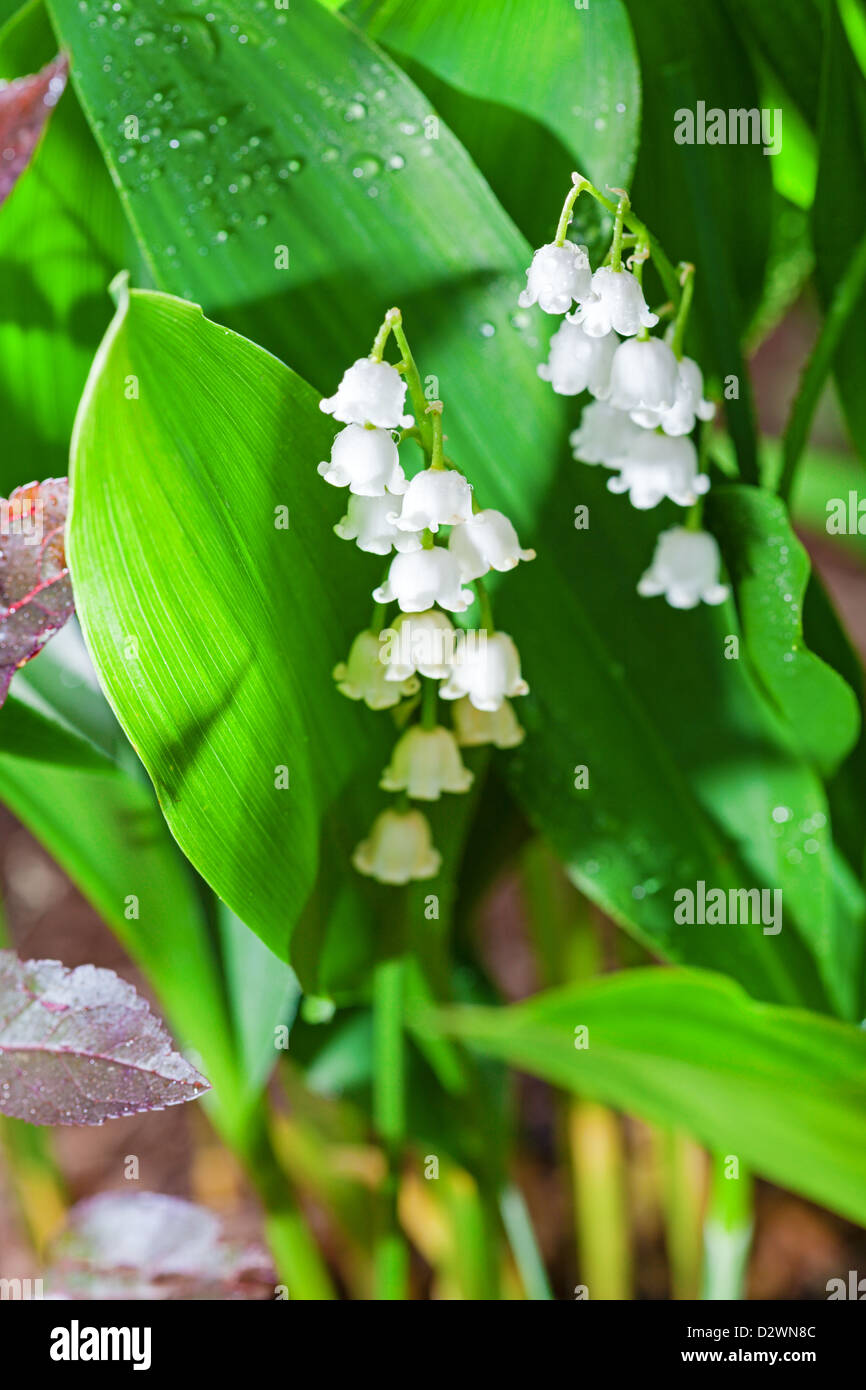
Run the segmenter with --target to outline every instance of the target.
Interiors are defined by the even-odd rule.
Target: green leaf
[[[816,258],[816,281],[828,316],[842,285],[856,289],[856,267],[851,270],[866,227],[866,157],[863,152],[866,135],[866,94],[863,77],[852,54],[833,0],[825,6],[826,24],[819,133],[819,170],[812,220],[812,232]],[[854,307],[844,302],[844,329],[835,345],[836,332],[831,331],[831,346],[835,346],[834,372],[845,417],[861,458],[866,452],[866,399],[862,387],[862,364],[866,358],[866,288],[860,288]]]
[[[223,904],[218,902],[217,909],[225,977],[241,1073],[249,1094],[254,1097],[260,1094],[280,1054],[275,1029],[279,1025],[290,1026],[294,1018],[300,996],[300,987],[291,968],[272,954],[260,939]]]
[[[111,314],[104,290],[118,268],[136,258],[117,195],[71,87],[68,83],[31,164],[0,211],[0,293],[3,309],[0,331],[0,410],[4,423],[4,457],[0,470],[0,496],[34,476],[65,475],[73,419],[89,366]],[[0,77],[11,79],[51,59],[58,49],[43,4],[30,0],[0,33]]]
[[[355,0],[342,11],[397,57],[470,153],[502,204],[534,245],[549,241],[555,224],[557,189],[564,198],[573,168],[588,176],[598,187],[627,185],[633,170],[640,124],[640,75],[628,16],[621,0],[609,0],[582,10],[565,8],[559,0],[533,0],[531,7],[506,0],[488,0],[484,5],[458,5],[440,0]],[[592,234],[597,206],[586,198],[578,207],[576,224],[581,238]],[[538,188],[550,189],[550,205],[538,196]]]
[[[73,500],[68,546],[79,618],[110,701],[156,786],[168,824],[184,851],[229,906],[281,957],[320,871],[337,879],[364,827],[386,758],[388,723],[338,694],[330,671],[373,605],[358,583],[357,553],[336,543],[324,558],[335,496],[316,475],[315,461],[326,455],[334,432],[311,388],[263,350],[204,319],[198,307],[152,292],[121,289],[121,304],[89,381],[73,439]],[[126,394],[130,380],[138,382],[138,399]],[[278,524],[288,507],[288,530]]]
[[[367,350],[385,307],[399,301],[424,374],[435,371],[446,406],[450,452],[472,479],[484,504],[503,508],[540,555],[496,587],[497,624],[517,639],[533,694],[520,712],[530,731],[522,750],[501,760],[517,797],[587,894],[658,952],[730,972],[760,996],[826,1008],[830,1001],[817,973],[809,925],[834,912],[828,827],[817,832],[820,854],[801,854],[799,824],[827,812],[824,792],[743,664],[724,660],[730,610],[679,612],[637,598],[635,587],[661,526],[674,523],[674,507],[639,515],[606,491],[601,470],[577,467],[564,446],[573,414],[538,378],[535,330],[511,322],[530,251],[446,126],[429,142],[421,134],[429,103],[387,58],[343,21],[307,0],[292,5],[290,31],[276,14],[221,5],[210,28],[181,19],[162,44],[134,43],[155,25],[153,5],[142,5],[118,31],[93,31],[71,0],[55,0],[86,107],[99,114],[126,89],[119,75],[129,67],[135,100],[170,87],[174,114],[153,147],[120,164],[129,144],[111,123],[98,131],[161,280],[175,291],[197,286],[210,312],[218,306],[329,393],[352,358]],[[162,656],[198,711],[221,657],[186,623],[182,649],[168,613],[201,610],[202,563],[187,577],[174,558],[200,555],[207,497],[207,532],[225,549],[224,497],[245,516],[264,490],[269,508],[292,488],[311,559],[294,586],[321,606],[323,628],[299,647],[300,602],[278,642],[255,626],[257,660],[246,688],[265,686],[258,721],[297,663],[314,735],[296,720],[302,765],[334,779],[330,721],[342,748],[346,716],[331,709],[330,664],[344,655],[346,635],[367,619],[359,559],[328,534],[340,510],[313,473],[324,446],[321,432],[280,453],[257,433],[278,395],[281,429],[299,428],[297,382],[283,369],[175,304],[147,314],[142,296],[133,296],[138,319],[171,348],[129,341],[129,347],[173,366],[134,406],[118,390],[128,334],[107,354],[113,382],[87,417],[106,442],[92,457],[102,484],[72,527],[94,527],[92,553],[106,569],[83,577],[91,644],[141,746],[155,734],[112,637],[112,610],[154,609],[156,648],[143,656],[161,700],[172,693]],[[779,939],[718,927],[696,932],[672,922],[673,891],[701,879],[720,887],[779,886],[785,894],[786,928]],[[203,833],[232,908],[254,927],[243,903],[273,891],[283,947],[304,894],[279,898],[272,885],[287,876],[285,853],[267,853],[267,882],[225,864],[205,826]],[[209,753],[192,748],[194,798],[163,798],[175,831],[201,865],[192,822],[231,815],[224,795],[238,761],[196,781],[195,765]],[[381,771],[381,721],[365,718],[346,739],[359,761],[346,761],[344,786],[362,800]],[[266,166],[277,172],[265,229],[230,221],[238,178]],[[340,904],[353,807],[343,800],[325,825],[323,880]],[[343,898],[338,954],[346,961],[370,928]],[[142,439],[119,429],[127,407],[138,410],[161,443],[141,458]],[[252,354],[263,379],[232,402],[225,383]],[[252,584],[273,571],[265,532],[240,529],[255,542]],[[215,495],[211,458],[220,472],[238,467],[244,487]],[[219,35],[221,60],[217,73],[201,47],[203,30]],[[217,134],[185,149],[182,131],[214,125]],[[311,842],[318,812],[312,796],[299,810]],[[274,270],[273,245],[291,246],[289,270]],[[237,461],[247,458],[256,439],[255,469],[223,458],[231,439]],[[574,530],[577,503],[590,507],[590,530]],[[590,767],[589,789],[574,788],[577,763]],[[771,813],[779,805],[796,809],[780,831]],[[367,107],[364,121],[343,119],[355,100]],[[127,554],[139,515],[148,517],[131,554]],[[158,595],[141,586],[146,570],[157,576]],[[239,639],[219,632],[231,660]],[[143,497],[142,510],[128,513],[125,498]],[[556,207],[562,190],[538,189]],[[115,511],[124,525],[121,537],[107,520]],[[346,626],[327,620],[335,602]],[[233,109],[231,136],[218,120]],[[229,34],[243,20],[244,46]],[[310,941],[306,912],[297,938]],[[160,459],[166,437],[173,460]],[[405,167],[387,169],[397,152]]]
[[[0,756],[4,753],[14,755],[17,759],[93,772],[106,772],[112,767],[106,755],[87,739],[81,737],[67,726],[12,695],[7,701],[0,719]]]
[[[819,94],[819,64],[814,61],[822,43],[820,6],[815,0],[801,0],[793,5],[787,0],[762,0],[758,5],[749,0],[723,0],[723,6],[750,46],[754,44],[763,59],[777,75],[789,97],[793,99],[809,122],[814,124],[817,118]]]
[[[685,1128],[714,1151],[735,1154],[747,1168],[866,1225],[866,1187],[861,1158],[866,1140],[866,1037],[861,1030],[797,1010],[755,1004],[732,982],[696,971],[647,969],[619,973],[588,986],[563,989],[508,1008],[453,1009],[418,1023],[463,1039],[475,1049],[578,1094],[604,1102],[652,1122]],[[589,1031],[585,1046],[576,1029]]]
[[[672,257],[697,264],[695,299],[690,320],[691,352],[720,379],[737,376],[740,395],[725,404],[743,480],[757,482],[757,460],[751,391],[739,344],[761,295],[770,236],[771,181],[770,162],[759,145],[674,143],[675,114],[686,109],[694,113],[701,101],[705,110],[759,109],[760,97],[740,37],[723,9],[716,5],[695,5],[689,0],[658,0],[650,7],[642,0],[627,0],[643,73],[650,76],[644,87],[640,159],[632,195],[633,204]]]

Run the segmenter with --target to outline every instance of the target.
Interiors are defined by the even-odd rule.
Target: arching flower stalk
[[[503,572],[534,558],[535,552],[521,547],[514,525],[502,512],[480,506],[469,481],[444,454],[443,402],[426,399],[397,308],[386,314],[369,355],[348,367],[334,395],[319,405],[343,425],[318,473],[333,486],[349,489],[346,513],[333,530],[367,552],[390,556],[384,580],[371,592],[375,605],[369,627],[355,637],[347,657],[333,669],[340,693],[395,715],[395,746],[380,779],[381,790],[395,795],[395,803],[380,814],[352,857],[358,872],[395,885],[436,877],[442,863],[426,815],[411,804],[469,791],[474,776],[462,761],[461,747],[483,745],[514,748],[524,736],[509,700],[528,691],[513,638],[494,629],[492,607],[483,579],[492,570]],[[544,303],[561,302],[570,289],[589,287],[589,272],[581,276],[580,257],[567,252],[563,258],[541,258],[537,276]],[[421,448],[424,464],[408,479],[398,446],[407,440]],[[482,616],[479,628],[456,628],[451,616],[465,613],[477,598]],[[395,366],[383,359],[392,333],[402,356]],[[557,290],[548,294],[544,276],[557,276]],[[407,391],[418,420],[404,413]],[[453,710],[453,725],[445,721],[444,708]]]
[[[677,275],[631,210],[628,195],[621,189],[616,204],[575,172],[558,224],[555,241],[535,252],[519,302],[523,307],[537,302],[546,312],[565,316],[552,337],[548,362],[538,366],[538,373],[559,395],[577,395],[587,390],[594,399],[584,408],[580,425],[569,437],[576,460],[614,470],[606,485],[612,493],[626,493],[635,508],[647,511],[666,499],[689,510],[685,525],[662,532],[651,564],[639,581],[638,592],[645,596],[663,594],[673,608],[723,603],[729,591],[719,580],[721,559],[716,539],[701,528],[702,498],[711,484],[700,468],[698,451],[690,437],[698,422],[710,422],[716,407],[703,396],[703,376],[697,363],[683,355],[682,346],[694,288],[694,265],[682,264]],[[592,271],[586,249],[566,240],[575,204],[585,191],[615,216],[612,242],[603,264]],[[664,336],[650,336],[661,317],[648,308],[642,286],[643,265],[655,254],[663,280],[679,305]],[[623,248],[627,244],[635,248],[623,266]]]

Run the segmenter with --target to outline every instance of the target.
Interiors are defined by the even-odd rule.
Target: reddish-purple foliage
[[[132,986],[107,969],[84,965],[70,971],[57,961],[19,961],[11,951],[0,951],[0,1113],[39,1124],[100,1124],[106,1119],[157,1109],[195,1099],[209,1088],[208,1082],[172,1048],[170,1036]]]
[[[15,489],[8,500],[0,500],[0,706],[4,701],[15,670],[39,653],[49,638],[65,624],[74,610],[72,588],[66,563],[64,531],[68,506],[68,479],[51,479],[41,483],[31,483]]]
[[[43,127],[64,90],[68,74],[68,61],[62,53],[37,74],[16,79],[0,87],[0,204],[8,197],[20,175],[31,159]]]

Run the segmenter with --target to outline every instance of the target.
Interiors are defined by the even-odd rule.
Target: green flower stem
[[[519,1187],[513,1182],[507,1182],[499,1194],[499,1207],[504,1228],[528,1299],[536,1301],[550,1301],[553,1296],[524,1197]]]
[[[443,409],[442,402],[437,400],[430,403],[426,408],[426,414],[430,415],[432,431],[432,443],[431,468],[444,471],[447,466],[444,458],[442,413]]]
[[[709,1198],[703,1231],[704,1246],[700,1297],[705,1300],[739,1301],[745,1297],[745,1280],[753,1231],[753,1185],[750,1173],[741,1171],[736,1178],[727,1175],[732,1156],[715,1155],[713,1159]]]
[[[703,498],[699,497],[695,503],[690,507],[686,515],[683,525],[685,530],[693,532],[698,532],[702,530]]]
[[[679,359],[683,356],[683,342],[694,291],[695,267],[690,263],[683,263],[680,268],[681,276],[680,280],[682,291],[670,345],[675,356]]]
[[[491,601],[484,582],[479,579],[474,581],[474,586],[480,607],[481,626],[491,635],[494,631],[493,613]]]
[[[658,1165],[672,1298],[676,1300],[694,1300],[698,1295],[701,1253],[701,1213],[703,1205],[705,1169],[703,1152],[691,1137],[680,1131],[656,1129],[653,1133],[657,1145]]]
[[[390,321],[390,325],[402,356],[401,368],[404,373],[416,419],[420,442],[428,454],[432,454],[432,427],[427,411],[428,402],[425,397],[419,372],[402,325],[402,315],[398,308],[391,309],[386,317]]]
[[[623,224],[629,231],[637,234],[640,239],[645,241],[649,248],[668,296],[678,304],[680,299],[680,287],[677,275],[671,262],[656,239],[643,222],[630,209],[624,214]],[[618,204],[597,189],[586,179],[574,173],[571,178],[579,181],[578,192],[586,191],[615,218],[617,214]]]
[[[393,318],[394,310],[390,310],[386,315],[376,335],[369,355],[371,360],[378,362],[382,362],[385,348],[393,327]]]
[[[376,1244],[374,1265],[375,1297],[379,1300],[404,1300],[408,1295],[408,1248],[399,1226],[398,1205],[401,1160],[406,1131],[404,1008],[405,958],[397,957],[380,962],[376,967],[373,980],[373,1112],[375,1126],[388,1163],[383,1195],[382,1225]]]
[[[628,196],[625,192],[622,192],[616,210],[611,248],[611,263],[613,270],[619,272],[622,268],[622,253],[623,221],[625,214],[630,206]]]
[[[423,678],[423,687],[421,721],[422,727],[426,730],[430,730],[436,727],[438,707],[438,683],[435,679]]]
[[[574,205],[582,189],[592,187],[579,174],[575,173],[572,176],[573,183],[564,203],[555,234],[554,245],[563,246],[566,239],[568,227],[572,218]]]

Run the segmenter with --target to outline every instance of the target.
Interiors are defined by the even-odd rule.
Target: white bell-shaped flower
[[[619,341],[615,333],[609,333],[599,337],[588,335],[581,325],[566,318],[551,339],[548,362],[537,367],[538,376],[549,382],[556,394],[575,395],[587,389],[598,399],[605,399],[609,391],[611,362]]]
[[[638,583],[638,593],[643,596],[664,595],[669,605],[678,609],[690,609],[702,601],[710,605],[720,604],[728,597],[729,587],[720,582],[721,559],[718,544],[712,535],[704,531],[694,531],[681,527],[675,527],[660,533],[652,562]]]
[[[509,749],[521,745],[526,733],[518,722],[512,704],[505,698],[497,711],[479,711],[466,696],[456,701],[454,708],[454,723],[457,741],[460,746],[472,746],[491,745],[501,749]]]
[[[529,687],[522,677],[518,651],[511,637],[501,632],[491,633],[482,630],[459,633],[452,670],[447,682],[440,687],[440,695],[446,699],[456,700],[466,696],[478,711],[498,711],[504,699],[527,694]]]
[[[438,603],[441,607],[454,612],[464,612],[473,600],[473,591],[461,587],[459,568],[455,557],[443,547],[436,546],[409,554],[398,554],[393,558],[386,582],[373,592],[374,600],[379,603],[387,603],[396,600],[403,612],[420,612]]]
[[[632,446],[629,457],[620,464],[620,473],[609,478],[607,486],[614,493],[628,492],[632,506],[644,510],[654,508],[665,496],[681,506],[691,506],[709,487],[709,478],[698,473],[697,453],[691,440],[687,436],[673,437],[645,430],[642,439]]]
[[[460,793],[468,791],[473,781],[473,775],[463,763],[454,734],[449,729],[439,726],[429,729],[414,724],[400,737],[393,750],[390,763],[383,773],[380,783],[382,789],[391,792],[405,791],[413,799],[431,801],[438,800],[443,792]]]
[[[377,710],[387,709],[399,703],[403,697],[417,692],[420,687],[417,677],[411,674],[399,681],[387,681],[388,669],[382,658],[382,643],[379,635],[369,630],[363,630],[353,641],[347,661],[339,663],[333,670],[333,676],[341,693],[351,699],[364,701],[370,709]]]
[[[461,525],[454,527],[449,537],[448,548],[458,561],[462,580],[467,582],[480,578],[492,569],[503,572],[514,568],[521,561],[534,560],[536,552],[531,549],[522,549],[514,526],[502,512],[494,509],[483,509]]]
[[[369,424],[386,429],[406,427],[412,423],[412,417],[403,415],[407,384],[395,367],[390,364],[368,358],[357,359],[345,372],[335,394],[320,401],[320,409],[342,423],[361,425]]]
[[[609,403],[616,408],[628,412],[643,410],[666,411],[674,405],[678,382],[678,363],[670,347],[658,337],[644,340],[632,339],[619,345],[614,355],[611,368]]]
[[[403,531],[420,531],[426,529],[437,532],[440,525],[454,525],[469,519],[472,514],[472,489],[466,478],[456,470],[430,467],[418,473],[409,483],[402,500],[402,508],[392,513],[395,524]]]
[[[602,337],[612,330],[625,337],[632,337],[644,327],[654,327],[659,318],[648,309],[640,283],[632,273],[623,269],[615,270],[611,267],[599,267],[592,277],[590,295],[583,297],[572,317],[590,337]]]
[[[402,885],[414,880],[423,880],[435,877],[441,866],[441,855],[433,845],[430,825],[423,813],[414,809],[403,812],[387,809],[376,818],[367,839],[358,845],[352,857],[352,863],[358,872],[388,885]]]
[[[646,433],[624,412],[616,409],[605,402],[592,402],[584,408],[580,425],[568,436],[575,458],[587,464],[602,464],[607,467],[617,468],[628,456],[632,446]]]
[[[318,472],[326,481],[337,487],[348,487],[353,494],[366,497],[383,497],[387,491],[392,494],[404,494],[408,485],[399,460],[397,447],[388,429],[369,429],[357,424],[350,424],[336,435],[332,445],[330,461],[323,461],[318,466]],[[391,509],[395,506],[392,498]]]
[[[631,418],[641,426],[652,428],[660,426],[667,435],[676,436],[692,433],[697,418],[706,421],[711,420],[716,412],[713,403],[703,398],[703,378],[699,365],[687,356],[678,363],[678,378],[673,405],[667,409],[639,409],[631,411]]]
[[[567,241],[561,246],[551,243],[543,246],[535,252],[530,266],[527,270],[527,287],[518,297],[520,307],[527,308],[536,303],[547,313],[563,314],[570,309],[573,301],[579,301],[590,293],[592,276],[586,247]]]
[[[343,539],[355,540],[360,550],[381,555],[389,554],[393,549],[399,552],[409,553],[422,548],[419,535],[400,531],[388,518],[393,512],[395,501],[389,493],[380,497],[350,496],[346,514],[333,529],[336,535]]]
[[[450,673],[456,641],[456,631],[449,618],[439,609],[432,608],[427,611],[402,613],[396,619],[393,626],[382,631],[382,660],[386,665],[386,681],[403,681],[416,673],[432,679],[444,679]]]

